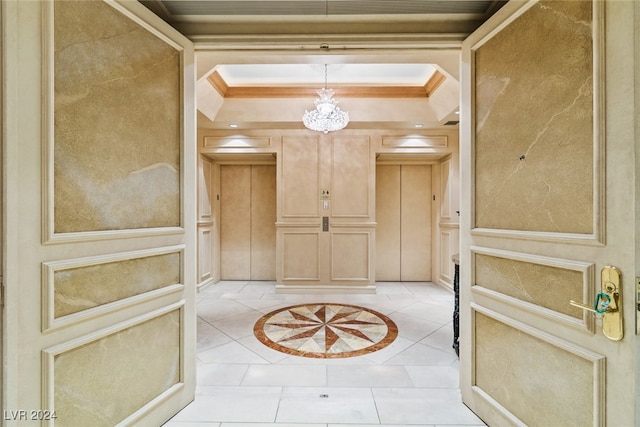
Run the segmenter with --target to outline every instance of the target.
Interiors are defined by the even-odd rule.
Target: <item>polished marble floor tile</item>
[[[206,363],[201,363],[197,365],[197,383],[201,386],[239,386],[245,377],[250,366],[254,366],[256,365],[242,364],[228,364]]]
[[[327,380],[327,370],[325,365],[253,365],[248,369],[241,385],[258,386],[310,386],[315,387],[322,386],[326,386]]]
[[[235,364],[254,364],[269,363],[269,362],[236,341],[231,341],[231,342],[200,352],[196,355],[199,362],[210,363],[226,364],[231,362]]]
[[[350,295],[338,294],[280,294],[275,292],[275,283],[270,281],[222,281],[207,288],[197,294],[198,333],[197,350],[197,379],[196,399],[164,425],[171,427],[419,427],[485,426],[461,401],[459,388],[458,359],[451,347],[453,337],[452,326],[453,294],[448,290],[427,282],[385,282],[377,284],[377,294]],[[398,328],[398,336],[385,347],[369,353],[357,354],[343,358],[311,358],[282,352],[270,347],[255,336],[254,325],[265,315],[286,307],[319,302],[352,305],[373,310],[389,318]]]
[[[273,422],[276,416],[282,392],[282,387],[216,387],[198,386],[195,400],[172,419],[167,425],[172,426],[171,421],[196,421],[200,422],[208,420],[216,422]]]
[[[457,389],[459,382],[459,374],[457,366],[404,366],[409,376],[414,387],[423,388],[446,388]]]
[[[286,387],[283,391],[276,422],[314,422],[333,423],[337,422],[346,423],[379,423],[378,413],[372,395],[371,388],[333,387]]]
[[[328,366],[328,385],[333,387],[338,386],[365,387],[414,387],[408,371],[403,366],[369,365],[361,365],[352,365]]]
[[[373,393],[381,423],[406,425],[419,424],[460,424],[481,425],[482,421],[461,402],[459,390],[455,389],[413,388],[374,388]]]

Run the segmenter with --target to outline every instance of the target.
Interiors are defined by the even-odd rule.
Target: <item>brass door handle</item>
[[[623,326],[621,284],[621,273],[616,267],[606,266],[601,271],[601,291],[597,293],[593,307],[571,300],[570,305],[598,314],[602,314],[602,326],[604,335],[608,338],[615,341],[621,341],[624,335]]]

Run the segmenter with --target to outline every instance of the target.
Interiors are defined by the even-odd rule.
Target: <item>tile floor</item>
[[[461,403],[458,381],[458,360],[451,347],[453,296],[450,292],[431,283],[419,282],[378,282],[376,294],[276,294],[274,282],[222,281],[207,288],[198,294],[197,308],[198,318],[197,387],[195,400],[167,423],[165,427],[306,427],[485,426],[483,422]],[[314,302],[332,302],[356,305],[373,309],[391,318],[398,325],[398,338],[388,346],[375,352],[349,358],[329,359],[308,358],[279,352],[264,345],[254,335],[253,326],[263,315],[281,307]]]

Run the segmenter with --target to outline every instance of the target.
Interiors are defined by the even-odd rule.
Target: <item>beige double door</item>
[[[431,165],[376,165],[376,281],[431,281],[431,208],[432,204],[431,185]]]
[[[220,182],[221,186],[220,215],[220,268],[222,280],[275,280],[276,276],[275,264],[276,260],[276,165],[222,165]]]

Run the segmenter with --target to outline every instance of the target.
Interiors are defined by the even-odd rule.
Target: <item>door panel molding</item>
[[[279,179],[278,200],[283,201],[278,206],[282,213],[277,218],[320,218],[319,194],[316,193],[320,187],[320,174],[321,166],[320,137],[305,137],[283,136],[281,145],[282,159],[278,166]]]
[[[501,250],[491,248],[471,246],[472,269],[474,273],[471,284],[472,293],[494,299],[510,306],[517,307],[530,313],[572,327],[595,333],[595,318],[589,314],[572,308],[569,304],[571,298],[587,301],[593,301],[596,291],[595,274],[595,264],[588,262],[583,262],[559,258],[533,255],[520,252]],[[556,309],[495,290],[477,283],[477,271],[476,260],[477,254],[527,264],[534,268],[538,266],[576,272],[581,275],[581,294],[572,297],[564,295],[561,291],[565,287],[565,283],[549,283],[548,289],[548,302],[561,298],[555,305],[566,305],[566,309],[578,313],[579,317],[572,316],[565,312],[561,312]],[[536,296],[529,295],[526,290],[526,277],[516,270],[518,264],[514,264],[509,267],[516,277],[517,285],[524,287],[521,292],[528,297],[535,300]],[[552,272],[547,270],[545,278],[551,278]],[[533,278],[529,277],[530,280],[541,280],[540,275]],[[500,271],[500,277],[504,279],[505,273]],[[540,302],[547,301],[541,297]]]
[[[145,323],[175,313],[177,323],[175,327],[175,336],[179,341],[179,351],[172,355],[166,355],[168,359],[165,363],[174,364],[174,368],[167,370],[163,367],[157,367],[166,375],[174,375],[176,381],[171,384],[166,384],[158,394],[138,409],[128,414],[117,425],[127,425],[131,422],[141,420],[168,399],[180,393],[185,388],[185,371],[180,367],[181,361],[185,356],[185,338],[181,331],[183,327],[185,300],[177,302],[100,330],[73,339],[42,350],[43,399],[44,407],[59,417],[69,414],[60,410],[60,406],[56,406],[56,386],[61,380],[56,381],[56,360],[60,357],[82,347],[91,345],[103,340],[101,347],[102,355],[95,351],[91,352],[91,356],[105,358],[110,346],[115,355],[131,348],[119,348],[119,342],[108,344],[109,338],[114,337],[118,334],[126,334],[122,339],[137,340],[147,338],[154,341],[154,345],[158,345],[156,340],[153,336],[125,337],[134,333],[133,331]],[[92,373],[95,377],[99,377],[101,368],[106,371],[102,373],[105,379],[125,375],[129,377],[137,372],[143,375],[150,375],[143,367],[150,368],[148,361],[140,359],[141,366],[137,367],[129,365],[120,367],[114,372],[113,367],[106,364],[97,364],[91,367]],[[105,391],[96,386],[98,379],[94,377],[94,382],[88,382],[82,385],[87,386],[90,393],[101,395]],[[89,401],[78,404],[82,410],[89,411],[90,405],[101,404],[105,402],[87,400]],[[110,414],[114,419],[108,420],[100,419],[110,423],[117,420],[122,414]],[[47,420],[43,425],[54,425],[55,420]],[[83,360],[83,364],[77,366],[86,368],[87,360]],[[125,390],[111,390],[115,393],[125,393]],[[69,381],[68,372],[65,379]],[[76,392],[80,390],[70,390]]]
[[[146,250],[118,253],[50,262],[44,262],[42,266],[43,276],[42,314],[43,321],[42,332],[49,332],[56,329],[70,326],[88,319],[106,315],[110,313],[170,294],[184,290],[184,280],[182,276],[181,260],[184,255],[184,244],[170,247],[160,247]],[[55,307],[56,293],[56,274],[88,267],[100,267],[107,264],[116,264],[133,260],[140,260],[175,253],[178,257],[178,270],[172,273],[178,276],[178,281],[170,280],[156,289],[152,289],[138,294],[133,293],[120,299],[101,303],[97,303],[79,295],[68,295],[61,297],[80,303],[85,307],[75,312],[57,316]],[[136,274],[129,268],[126,275]],[[98,284],[92,282],[92,286],[100,285]],[[142,270],[139,274],[143,274]]]
[[[606,357],[602,355],[563,339],[477,304],[471,303],[473,326],[473,341],[477,340],[476,314],[481,314],[528,336],[545,343],[554,348],[570,354],[588,363],[589,369],[585,374],[592,377],[589,383],[593,392],[589,394],[592,413],[592,426],[605,426],[605,413],[606,403],[605,399],[606,375],[605,367]],[[479,386],[477,374],[474,370],[472,377],[472,392],[475,399],[475,403],[479,404],[483,401],[489,405],[492,411],[497,411],[503,417],[515,425],[527,426],[527,423],[514,414],[494,398],[492,390],[486,390]],[[552,371],[548,371],[550,364],[538,365],[526,359],[510,359],[514,363],[520,363],[532,365],[532,372],[537,370],[541,377],[535,378],[531,375],[518,378],[523,381],[533,380],[546,383],[546,390],[553,389],[552,396],[556,393],[563,395],[563,391],[559,390],[559,384],[569,390],[580,386],[573,382],[565,383],[555,383]],[[560,419],[566,419],[566,412],[560,411],[555,415]],[[476,353],[473,353],[472,366],[477,366],[478,362]],[[536,404],[535,399],[530,399],[524,406]],[[505,350],[509,347],[505,345]]]
[[[471,183],[471,193],[474,201],[471,205],[470,215],[472,235],[560,243],[567,243],[590,246],[603,246],[606,240],[605,215],[606,200],[605,183],[605,87],[604,14],[604,2],[594,1],[592,11],[593,16],[592,45],[592,66],[591,87],[593,100],[592,105],[593,120],[592,125],[592,161],[591,168],[592,180],[591,227],[592,232],[582,233],[555,231],[546,231],[477,226],[476,194],[477,188],[475,179]],[[496,18],[511,14],[508,18],[490,30],[481,28],[464,43],[469,43],[470,55],[469,59],[472,81],[477,85],[475,52],[537,4],[537,2],[529,1],[516,4],[498,12]],[[475,85],[471,95],[469,110],[466,113],[470,119],[470,129],[476,129],[484,124],[486,117],[477,118],[475,98],[476,90]],[[515,159],[514,170],[501,186],[507,185],[507,181],[525,164],[527,153],[523,153],[518,163]],[[471,154],[472,158],[477,159],[476,144],[476,132],[471,132],[469,136]],[[475,176],[475,161],[471,165],[472,176]],[[551,120],[565,111],[561,111],[552,117]],[[559,181],[549,185],[561,185]],[[500,199],[499,193],[493,199]],[[532,145],[537,144],[537,138]],[[499,154],[504,157],[506,153]],[[527,190],[520,193],[526,194]]]
[[[184,213],[180,207],[181,195],[183,194],[184,170],[185,160],[181,154],[176,165],[178,170],[168,163],[157,163],[139,168],[123,178],[123,182],[127,179],[140,183],[139,174],[146,174],[156,179],[167,179],[176,186],[175,193],[172,197],[178,205],[177,219],[178,225],[125,227],[118,228],[104,223],[104,229],[61,232],[55,232],[55,166],[54,162],[55,138],[55,111],[54,12],[55,2],[44,2],[42,6],[41,21],[42,34],[41,43],[42,60],[41,69],[42,97],[41,123],[42,127],[42,162],[43,172],[41,176],[42,184],[42,244],[68,243],[112,239],[184,234]],[[180,148],[185,145],[184,110],[182,103],[185,96],[182,86],[185,78],[182,74],[185,62],[185,48],[175,40],[175,36],[158,29],[139,16],[139,11],[132,11],[126,6],[113,1],[105,1],[104,3],[175,50],[178,58],[176,74],[179,88],[174,101],[180,105],[175,120],[180,138]],[[129,184],[122,184],[121,190],[133,187]],[[93,144],[94,140],[88,140],[87,144]],[[86,176],[80,181],[87,182]],[[128,217],[136,217],[131,213]],[[85,189],[88,194],[92,192]],[[159,197],[165,197],[164,193]],[[177,175],[174,179],[173,174]]]
[[[444,230],[441,225],[440,236],[440,244],[439,246],[441,254],[447,254],[451,253],[451,248],[453,245],[453,237],[458,235],[457,230]],[[446,283],[453,283],[453,276],[454,272],[452,270],[452,260],[448,257],[440,256],[440,281]]]
[[[340,231],[338,232],[331,232],[331,280],[346,282],[368,282],[371,280],[372,268],[370,245],[372,231]]]
[[[372,206],[373,192],[371,182],[372,175],[371,170],[372,161],[362,161],[362,159],[370,159],[372,155],[370,139],[368,136],[334,137],[331,141],[331,153],[332,157],[331,168],[331,218],[371,218],[374,207]]]
[[[311,231],[279,231],[280,238],[282,246],[282,256],[280,262],[281,275],[283,282],[292,281],[319,281],[321,268],[320,237],[320,231],[315,232]]]

